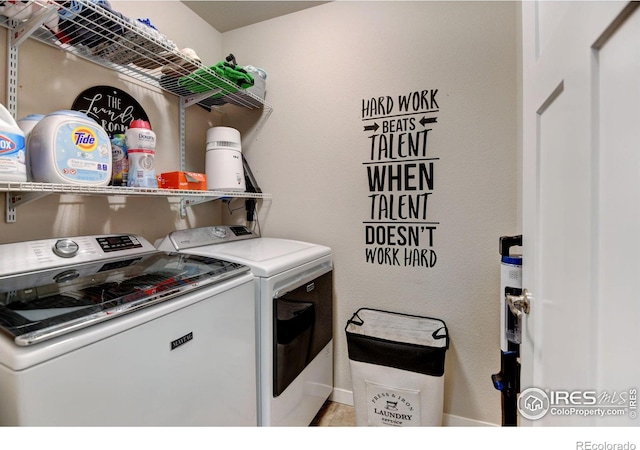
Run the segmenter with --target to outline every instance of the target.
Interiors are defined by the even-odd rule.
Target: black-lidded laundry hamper
[[[417,316],[366,308],[361,308],[349,319],[345,328],[349,355],[357,426],[438,426],[442,424],[444,388],[444,371],[445,355],[449,345],[449,334],[445,322],[439,319]]]

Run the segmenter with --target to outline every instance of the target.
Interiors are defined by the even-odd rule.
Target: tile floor
[[[355,426],[355,412],[354,407],[336,402],[327,401],[318,413],[310,425],[310,426],[343,427],[350,427]]]

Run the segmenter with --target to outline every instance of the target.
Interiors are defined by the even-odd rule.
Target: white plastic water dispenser
[[[208,190],[225,191],[245,191],[246,189],[242,156],[241,149],[241,139],[240,132],[234,128],[218,126],[207,129],[206,160],[206,181]]]

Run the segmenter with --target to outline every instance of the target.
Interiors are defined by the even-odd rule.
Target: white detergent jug
[[[1,103],[0,106],[0,181],[6,181],[27,182],[26,156],[25,139],[24,134],[11,114]]]
[[[41,119],[45,116],[41,114],[30,114],[22,118],[17,121],[17,124],[24,133],[26,142],[28,140],[28,136],[30,132]],[[26,143],[27,148],[29,143]]]

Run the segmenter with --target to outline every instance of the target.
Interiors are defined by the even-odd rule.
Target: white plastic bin
[[[449,337],[446,325],[443,320],[365,308],[360,308],[347,323],[346,331],[357,426],[441,426],[443,409],[445,355],[449,345]]]

